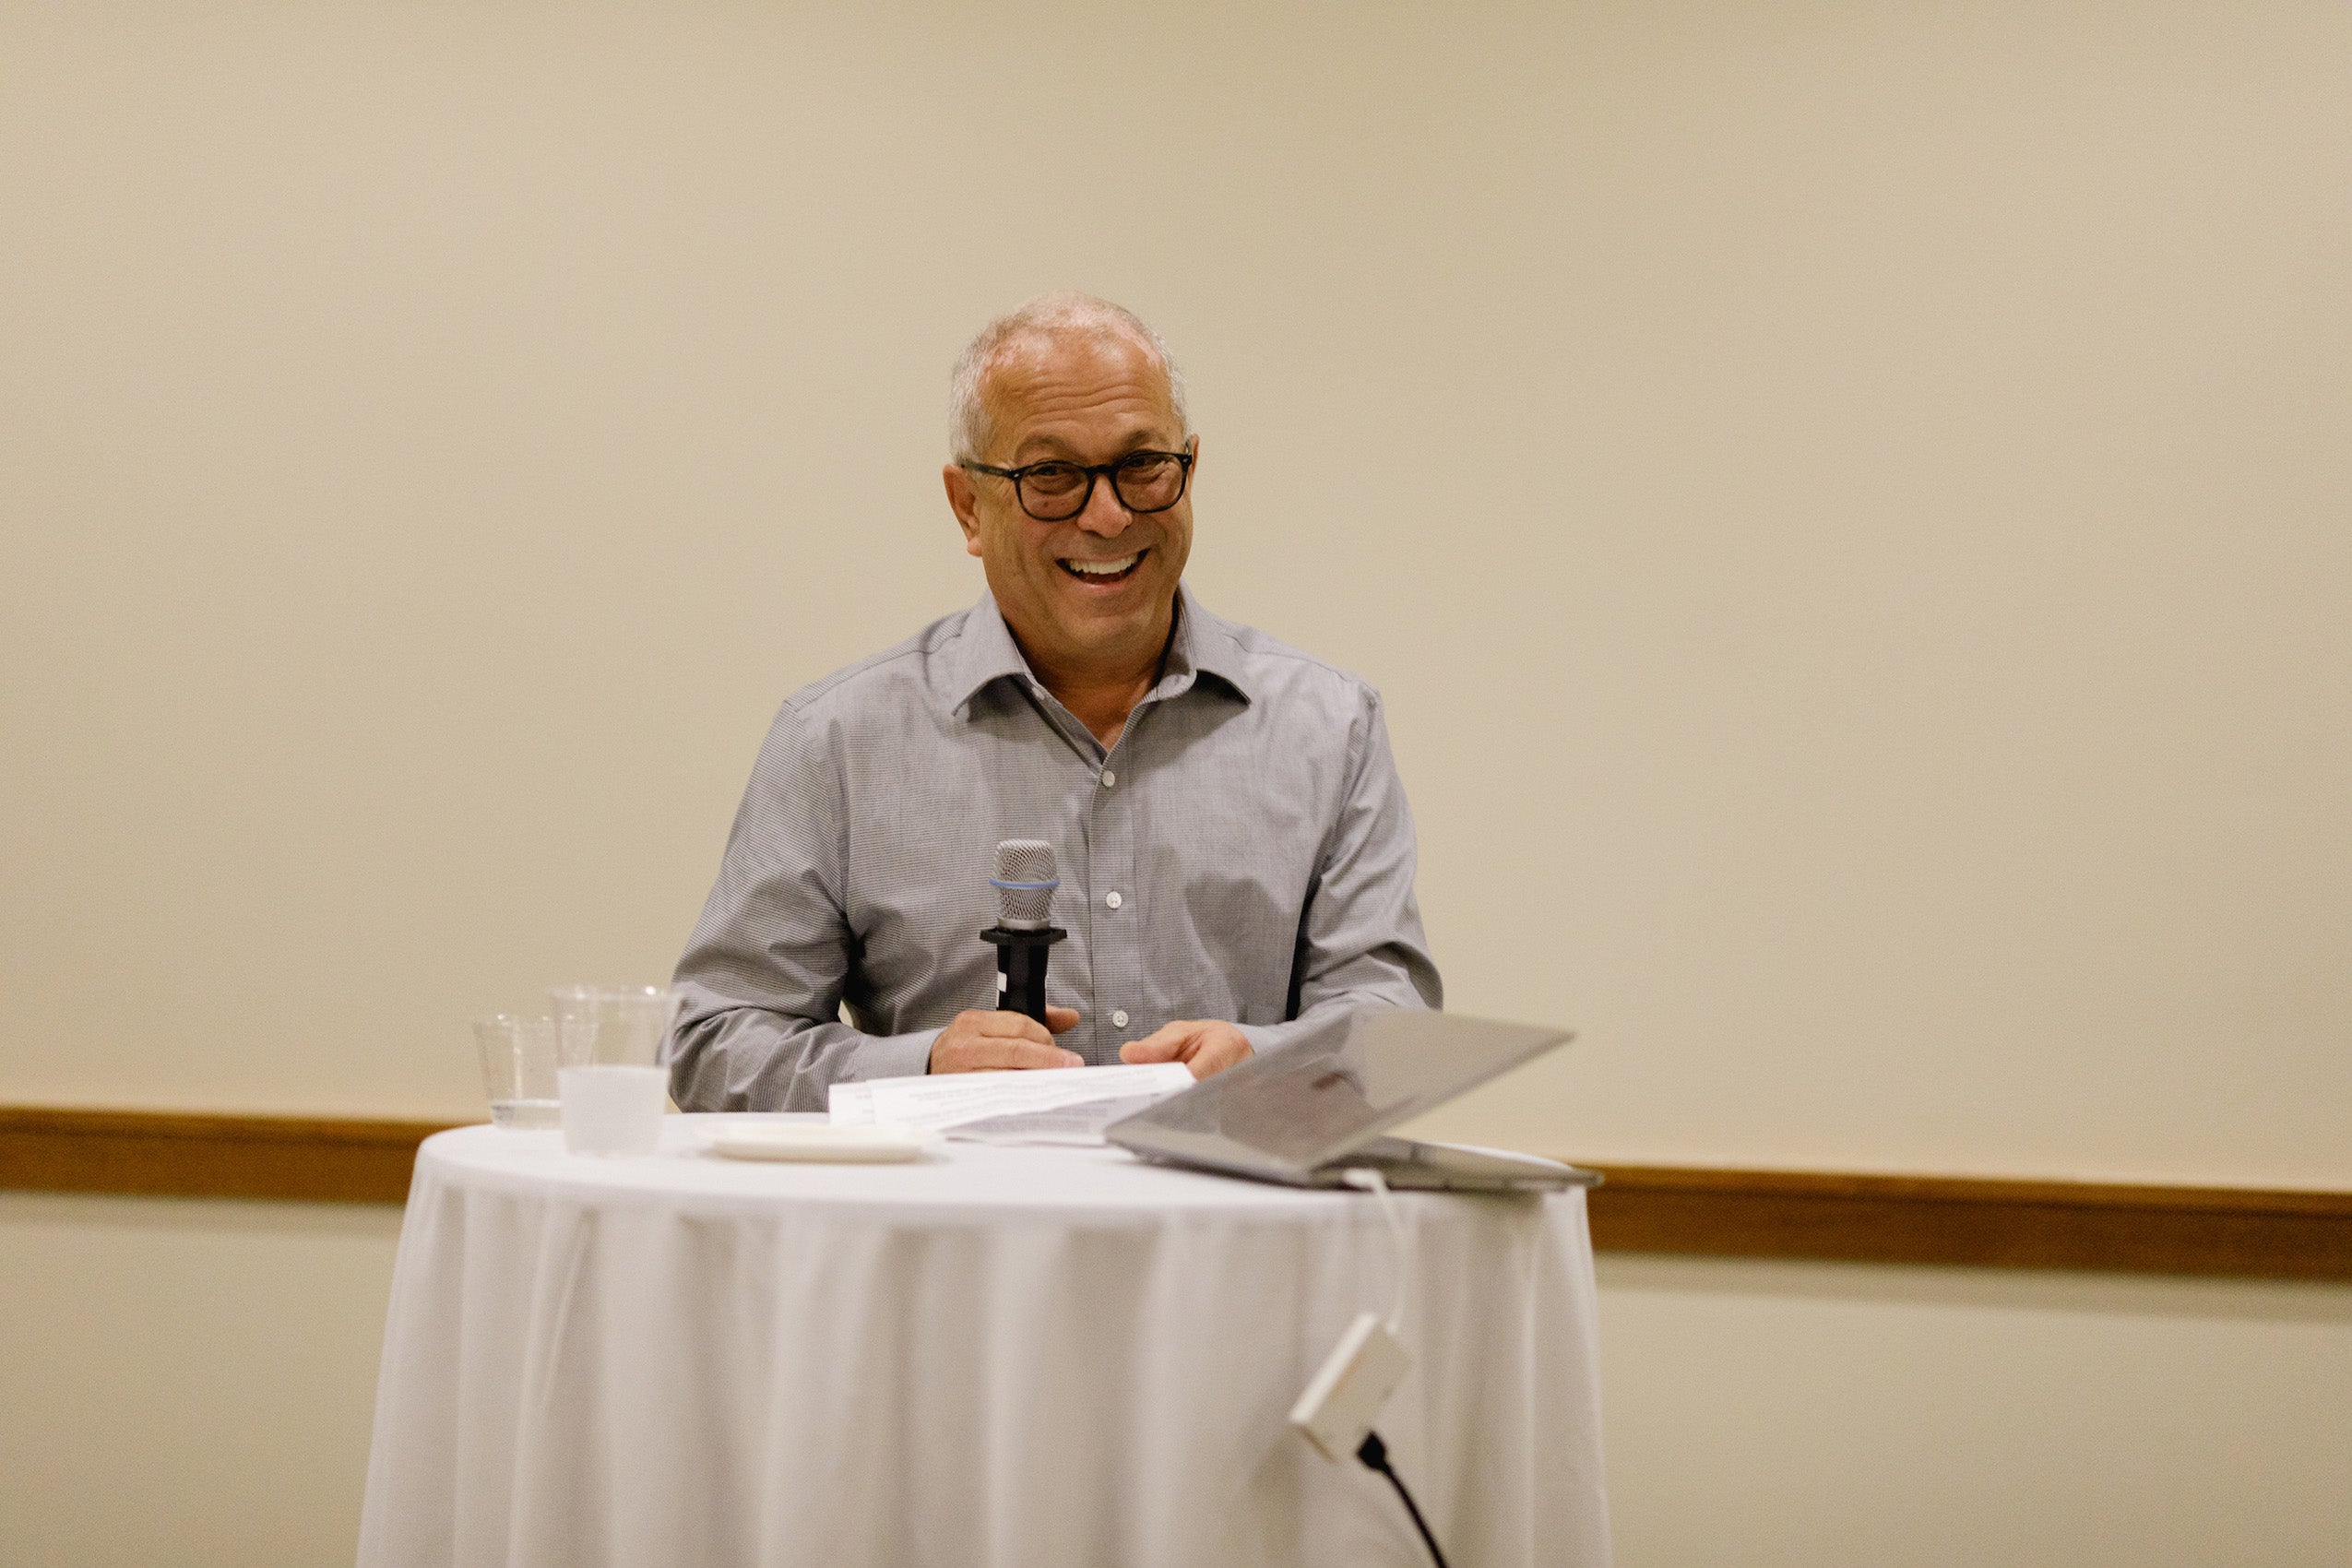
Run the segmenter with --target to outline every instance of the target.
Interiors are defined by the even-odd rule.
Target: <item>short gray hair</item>
[[[1137,315],[1114,303],[1079,292],[1060,291],[1035,297],[989,323],[975,336],[957,361],[951,376],[949,426],[951,457],[958,462],[978,460],[993,434],[983,394],[983,381],[1002,350],[1015,339],[1068,332],[1087,336],[1127,338],[1147,348],[1158,360],[1168,383],[1172,409],[1183,437],[1191,434],[1183,379],[1161,338]]]

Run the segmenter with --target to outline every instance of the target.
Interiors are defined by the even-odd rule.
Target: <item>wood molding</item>
[[[2352,1281],[2352,1193],[1610,1165],[1589,1204],[1596,1247],[1610,1252]],[[416,1145],[448,1123],[0,1107],[0,1189],[397,1205],[406,1199]]]
[[[2352,1193],[1608,1165],[1605,1184],[1593,1194],[1590,1215],[1597,1250],[1702,1255],[2150,1273],[2318,1280],[2352,1280]]]
[[[449,1123],[0,1106],[0,1189],[200,1197],[398,1204],[406,1199],[417,1145]]]

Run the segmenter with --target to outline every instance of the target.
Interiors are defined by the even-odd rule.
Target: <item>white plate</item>
[[[903,1162],[920,1158],[932,1141],[929,1134],[897,1124],[839,1125],[819,1123],[762,1123],[711,1130],[705,1144],[714,1153],[731,1158],[828,1162]]]

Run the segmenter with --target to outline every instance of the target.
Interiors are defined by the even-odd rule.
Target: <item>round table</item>
[[[942,1144],[921,1163],[869,1166],[744,1163],[706,1152],[707,1117],[671,1116],[656,1157],[608,1161],[567,1155],[559,1134],[466,1127],[421,1146],[401,1236],[381,1370],[359,1562],[374,1565],[968,1565],[1418,1564],[1427,1561],[1399,1502],[1376,1474],[1323,1459],[1287,1421],[1288,1409],[1357,1312],[1387,1312],[1396,1274],[1391,1235],[1370,1195],[1288,1189],[1149,1165],[1118,1150]],[[1415,1362],[1377,1427],[1451,1561],[1459,1564],[1605,1564],[1608,1550],[1598,1432],[1595,1289],[1582,1192],[1538,1197],[1399,1195],[1412,1241],[1403,1333]]]

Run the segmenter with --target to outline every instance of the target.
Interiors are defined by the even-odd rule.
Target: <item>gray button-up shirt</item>
[[[684,1000],[671,1054],[673,1096],[685,1110],[824,1110],[831,1083],[925,1073],[934,1035],[961,1010],[996,1006],[996,952],[979,934],[995,922],[994,847],[1003,838],[1041,838],[1055,846],[1061,880],[1051,914],[1069,937],[1051,949],[1047,999],[1083,1016],[1059,1041],[1092,1063],[1117,1063],[1120,1046],[1175,1019],[1229,1019],[1265,1052],[1331,1011],[1357,1004],[1439,1007],[1442,991],[1414,900],[1415,837],[1374,690],[1360,679],[1205,611],[1182,589],[1166,667],[1109,751],[1033,677],[992,598],[933,624],[899,646],[818,682],[784,701],[759,755],[710,897],[675,974]]]

